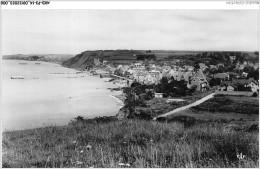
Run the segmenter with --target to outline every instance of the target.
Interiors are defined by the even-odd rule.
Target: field
[[[135,110],[137,111],[144,112],[152,116],[153,117],[166,113],[180,107],[185,106],[194,102],[212,93],[214,91],[212,90],[205,92],[199,92],[195,91],[195,92],[193,95],[189,96],[190,95],[184,96],[182,96],[174,98],[169,98],[172,99],[182,99],[186,101],[167,103],[168,98],[154,98],[150,100],[146,101],[146,107],[139,107]]]
[[[67,126],[61,127],[54,126],[29,130],[6,132],[3,133],[3,167],[96,167],[179,167],[259,167],[259,160],[258,131],[239,131],[231,129],[227,130],[225,126],[221,123],[203,123],[197,124],[191,127],[185,127],[181,122],[167,123],[161,123],[153,121],[141,121],[137,120],[119,121],[115,121],[99,123],[92,123],[81,120],[77,120]]]
[[[199,122],[209,123],[214,122],[224,122],[228,125],[232,126],[232,128],[241,129],[245,129],[249,126],[254,125],[258,126],[259,120],[259,98],[257,97],[233,96],[215,95],[214,98],[208,100],[197,106],[191,108],[171,115],[167,117],[168,122],[173,121],[180,120],[184,123],[188,125],[193,125]]]
[[[215,97],[197,106],[193,107],[193,109],[198,110],[206,111],[211,112],[221,112],[228,113],[233,112],[243,114],[259,114],[259,98],[255,97],[235,96],[230,96],[216,95]]]

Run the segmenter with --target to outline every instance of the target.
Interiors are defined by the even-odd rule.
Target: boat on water
[[[37,64],[42,64],[40,63],[34,63]]]
[[[11,76],[11,79],[24,79],[24,77],[22,76]]]
[[[18,63],[24,65],[28,63]]]

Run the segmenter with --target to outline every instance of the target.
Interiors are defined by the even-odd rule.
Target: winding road
[[[156,118],[161,117],[165,117],[169,115],[171,115],[180,111],[185,110],[198,105],[206,101],[207,100],[208,100],[214,97],[215,93],[211,93],[213,94],[210,94],[206,96],[201,99],[196,101],[196,102],[190,104],[182,107],[180,107],[169,112],[158,116],[153,119],[156,120]]]

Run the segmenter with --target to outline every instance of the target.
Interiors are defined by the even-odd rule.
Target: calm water
[[[76,70],[63,67],[57,64],[42,62],[11,60],[2,60],[2,125],[3,129],[12,130],[16,130],[32,128],[51,125],[59,125],[68,124],[70,120],[79,115],[89,118],[106,115],[107,116],[114,115],[118,112],[120,105],[111,97],[108,95],[113,94],[107,88],[116,86],[111,83],[105,82],[104,80],[97,77],[89,76],[86,74],[76,74]],[[16,76],[24,77],[24,79],[11,79],[11,77],[18,77]]]

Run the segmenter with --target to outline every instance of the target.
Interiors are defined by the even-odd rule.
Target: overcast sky
[[[259,16],[257,10],[2,10],[2,22],[1,26],[2,36],[2,54],[76,54],[86,50],[107,49],[148,49],[152,50],[156,49],[171,50],[252,50],[250,51],[258,50],[258,23]]]

